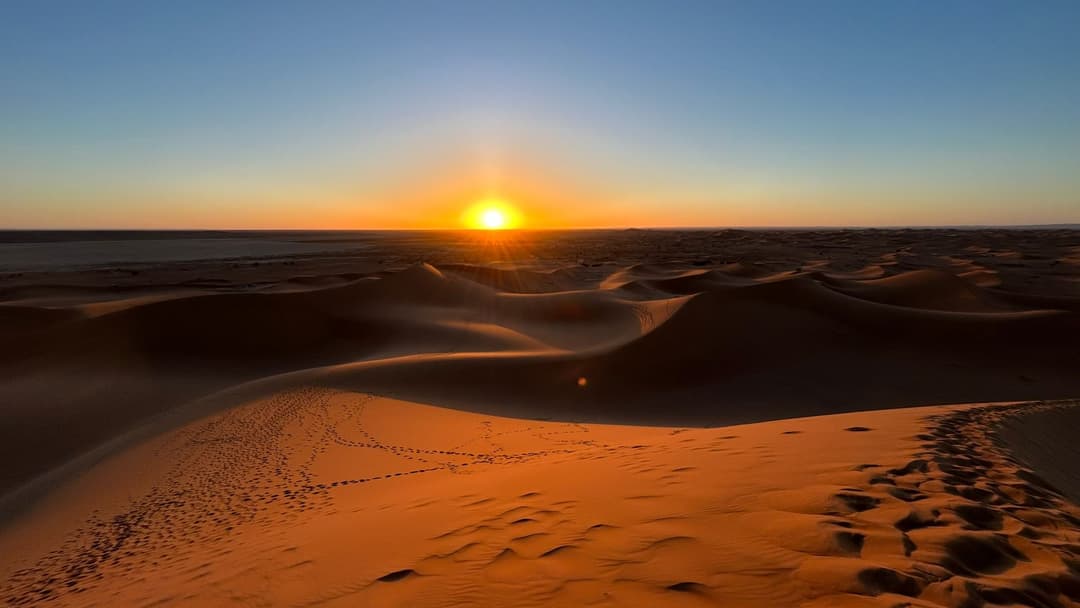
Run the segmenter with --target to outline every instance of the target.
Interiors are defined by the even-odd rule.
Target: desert
[[[212,258],[8,267],[0,278],[5,349],[2,400],[6,406],[2,596],[12,605],[422,605],[1069,606],[1080,601],[1076,408],[1080,247],[1070,229],[983,230],[619,231],[532,233],[170,234],[171,240],[260,239],[267,256]],[[55,247],[68,243],[43,233],[35,239]]]
[[[1080,3],[1076,0],[873,0],[353,0],[9,1],[0,9],[0,606],[92,608],[552,608],[1080,608]]]

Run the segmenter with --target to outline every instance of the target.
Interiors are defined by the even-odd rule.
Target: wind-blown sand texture
[[[448,410],[364,394],[306,387],[240,402],[218,414],[184,425],[98,465],[53,495],[0,540],[7,582],[3,597],[15,606],[50,600],[62,605],[247,604],[354,606],[583,605],[897,606],[1067,605],[1080,599],[1080,511],[996,446],[990,429],[1001,419],[1073,404],[921,408],[834,415],[711,429],[625,427],[506,419]]]
[[[0,361],[6,523],[0,532],[0,596],[13,605],[405,605],[1068,606],[1080,602],[1080,512],[1067,497],[1077,497],[1078,358],[1080,249],[1072,231],[1005,234],[994,231],[745,233],[624,233],[552,236],[580,261],[529,257],[551,245],[535,236],[470,249],[450,237],[410,236],[377,252],[362,247],[295,260],[201,261],[196,265],[223,278],[198,286],[170,282],[178,265],[0,274],[0,331],[9,345]],[[463,259],[402,266],[400,257],[440,243]]]

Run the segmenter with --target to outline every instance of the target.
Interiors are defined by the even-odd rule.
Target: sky
[[[301,229],[454,228],[474,202],[495,197],[516,208],[524,227],[725,226],[861,226],[1080,223],[1080,1],[922,1],[518,1],[208,2],[9,0],[0,5],[0,228],[296,228]]]

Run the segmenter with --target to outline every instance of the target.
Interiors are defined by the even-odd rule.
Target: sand
[[[669,233],[552,234],[558,255],[538,235],[466,245],[461,235],[363,235],[376,241],[304,259],[207,260],[115,267],[0,274],[1,401],[4,405],[0,596],[13,605],[216,605],[467,606],[556,605],[891,606],[1076,605],[1080,600],[1077,426],[1080,249],[1073,231]],[[173,279],[191,271],[215,275],[198,286]],[[431,264],[400,259],[435,248]]]
[[[1080,512],[997,446],[988,432],[999,419],[1046,411],[1078,412],[1073,403],[915,408],[803,418],[713,429],[632,427],[531,421],[478,415],[353,392],[306,386],[232,404],[224,412],[175,428],[99,464],[57,491],[0,538],[7,583],[3,597],[16,606],[51,600],[59,605],[248,604],[353,606],[638,605],[980,606],[985,604],[1064,605],[1080,600],[1077,569]]]

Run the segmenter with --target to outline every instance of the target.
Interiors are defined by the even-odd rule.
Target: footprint
[[[907,532],[911,530],[935,526],[945,525],[938,520],[935,513],[930,513],[918,510],[913,510],[903,518],[894,523],[894,527],[903,532]]]
[[[707,591],[707,587],[699,583],[687,581],[671,584],[666,587],[667,590],[683,593],[688,593],[703,594]]]
[[[859,512],[869,510],[877,507],[880,503],[880,499],[870,496],[862,494],[838,493],[833,496],[842,503],[847,508],[852,511]]]
[[[998,536],[985,536],[963,535],[945,542],[946,558],[943,564],[947,569],[961,576],[971,576],[975,574],[1000,574],[1014,567],[1019,560],[1028,561],[1025,555],[1016,549],[1006,540]]]
[[[886,490],[887,492],[894,497],[906,502],[913,502],[927,498],[925,494],[910,489],[895,487],[891,487]]]
[[[872,595],[878,595],[882,593],[893,593],[913,597],[917,597],[922,590],[922,584],[915,578],[892,569],[880,567],[866,569],[858,573],[857,577],[860,584]]]
[[[960,505],[953,510],[960,518],[964,520],[970,529],[989,530],[1001,530],[1003,526],[1003,515],[998,511],[991,508],[979,505]]]
[[[378,582],[396,582],[417,574],[413,569],[403,569],[386,574],[376,579]]]
[[[837,546],[842,552],[849,555],[860,556],[865,540],[865,535],[859,533],[847,531],[835,532],[834,536]]]

